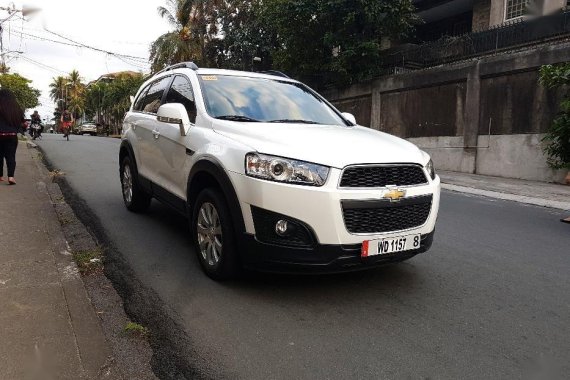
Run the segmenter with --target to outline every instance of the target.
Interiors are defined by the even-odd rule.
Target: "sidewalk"
[[[518,202],[570,211],[570,186],[532,181],[469,174],[456,172],[438,171],[442,184],[443,189],[459,192]]]
[[[77,268],[69,252],[47,190],[48,176],[38,163],[35,149],[28,149],[26,143],[20,142],[17,153],[16,186],[9,186],[4,182],[0,183],[0,300],[0,379],[92,379],[111,378],[103,371],[113,353],[104,337],[99,319],[88,297]]]

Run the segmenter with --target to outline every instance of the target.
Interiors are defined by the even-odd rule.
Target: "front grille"
[[[340,187],[354,187],[358,188],[381,187],[385,187],[389,185],[406,186],[418,185],[427,183],[427,179],[421,167],[412,165],[397,165],[395,166],[364,166],[350,167],[344,170],[341,181]]]
[[[432,202],[432,195],[405,199],[398,202],[391,202],[387,200],[369,201],[342,201],[343,216],[346,228],[350,233],[378,233],[404,230],[418,227],[426,223],[430,213]]]

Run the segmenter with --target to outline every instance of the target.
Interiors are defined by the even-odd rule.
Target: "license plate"
[[[362,257],[366,257],[401,252],[420,248],[421,240],[421,234],[415,234],[413,235],[409,235],[391,238],[388,238],[376,240],[364,241],[362,247]]]

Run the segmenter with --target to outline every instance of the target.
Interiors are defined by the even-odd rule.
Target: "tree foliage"
[[[165,33],[152,43],[150,50],[151,71],[156,71],[170,64],[183,61],[193,61],[200,65],[208,65],[207,50],[212,42],[218,38],[218,26],[217,17],[218,9],[227,5],[224,0],[166,0],[166,6],[157,7],[159,15],[168,21],[175,30]]]
[[[263,16],[263,0],[234,0],[227,3],[225,7],[217,8],[217,18],[223,35],[211,42],[207,51],[209,63],[216,67],[223,68],[246,70],[258,69],[263,70],[268,70],[272,68],[272,52],[276,50],[278,45],[275,29],[265,23]],[[254,66],[254,56],[262,59],[260,64]]]
[[[7,89],[13,92],[19,104],[24,110],[33,108],[39,105],[39,101],[40,91],[30,86],[31,80],[28,79],[17,74],[2,74],[0,77],[0,88]]]
[[[131,104],[130,97],[135,95],[137,91],[144,81],[143,74],[121,73],[109,82],[100,81],[89,86],[86,91],[85,96],[85,102],[86,114],[90,117],[95,117],[98,122],[104,124],[118,126],[121,122],[124,115],[128,110]]]
[[[82,116],[85,111],[85,91],[86,87],[82,80],[78,70],[72,70],[66,78],[62,76],[54,77],[49,85],[50,89],[50,97],[57,105],[54,115],[57,120],[64,108],[70,109],[76,119]]]
[[[160,37],[152,44],[150,57],[153,70],[158,70],[166,65],[185,60],[193,60],[201,66],[247,69],[254,68],[254,56],[262,58],[260,69],[277,69],[314,84],[332,83],[346,83],[371,77],[377,73],[382,57],[380,46],[383,38],[399,39],[409,34],[417,20],[412,0],[231,0],[219,1],[191,0],[168,0],[168,7],[159,7],[159,14],[170,21],[175,30]]]
[[[558,65],[547,65],[542,67],[540,71],[540,81],[547,87],[553,89],[560,88],[565,92],[560,105],[560,111],[558,115],[554,120],[549,130],[543,139],[545,146],[544,151],[547,156],[547,161],[549,166],[554,169],[566,169],[570,170],[570,93],[569,89],[570,83],[570,62]]]
[[[314,76],[322,76],[319,81],[344,83],[370,77],[378,73],[378,68],[382,58],[380,46],[382,38],[400,39],[409,33],[416,19],[414,7],[411,0],[267,0],[262,13],[265,23],[273,26],[278,37],[279,49],[274,52],[275,65],[296,76],[300,76],[307,80]]]

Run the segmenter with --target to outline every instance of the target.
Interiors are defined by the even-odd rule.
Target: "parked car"
[[[140,213],[148,208],[152,198],[158,199],[189,218],[194,249],[206,274],[217,280],[233,277],[242,267],[268,271],[295,272],[337,272],[363,269],[408,259],[429,249],[432,244],[440,197],[440,181],[429,155],[405,140],[356,124],[353,115],[339,111],[307,86],[280,73],[258,73],[199,68],[194,63],[182,63],[170,67],[156,74],[142,85],[124,119],[119,161],[123,200],[128,210]]]
[[[75,133],[81,135],[90,134],[88,135],[96,136],[97,134],[97,126],[95,123],[91,122],[86,122],[81,124],[75,128]]]

